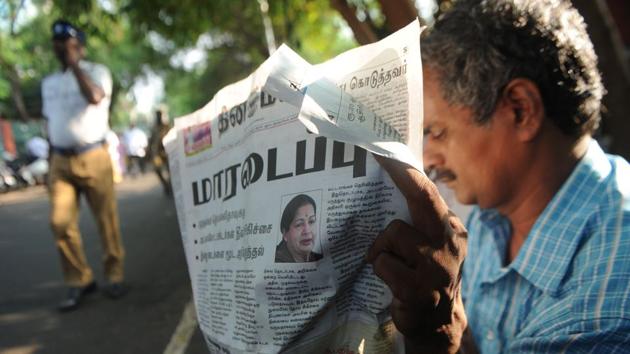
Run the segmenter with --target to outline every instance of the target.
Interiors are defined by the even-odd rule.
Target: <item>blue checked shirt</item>
[[[477,346],[481,353],[630,353],[630,165],[623,159],[605,154],[596,142],[592,141],[586,154],[537,220],[517,256],[511,264],[504,266],[510,231],[509,222],[495,211],[475,209],[468,221],[469,240],[468,255],[464,268],[462,291],[469,323]]]

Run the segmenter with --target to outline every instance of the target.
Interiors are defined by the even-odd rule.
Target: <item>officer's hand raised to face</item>
[[[82,57],[82,47],[80,43],[77,38],[68,38],[64,43],[64,58],[67,66],[72,67],[78,64],[78,63]]]
[[[467,248],[467,233],[459,218],[449,211],[447,205],[440,196],[436,186],[424,174],[405,164],[391,159],[375,156],[377,160],[387,171],[406,199],[412,219],[412,226],[400,220],[392,221],[377,238],[368,252],[367,260],[373,264],[375,273],[391,288],[394,298],[390,308],[393,320],[398,330],[404,335],[408,353],[421,352],[434,353],[455,352],[459,347],[467,322],[460,293],[462,267]]]

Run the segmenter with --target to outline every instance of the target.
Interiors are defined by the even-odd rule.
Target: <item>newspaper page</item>
[[[317,66],[311,66],[291,51],[280,51],[283,58],[275,63],[264,90],[275,96],[301,108],[299,118],[309,130],[315,133],[360,146],[377,154],[397,159],[422,170],[421,159],[422,134],[421,129],[422,86],[420,79],[410,80],[406,78],[422,78],[421,65],[408,65],[407,58],[420,58],[420,44],[406,45],[405,37],[410,35],[412,30],[420,34],[418,21],[388,37],[387,42],[403,44],[398,46],[384,47],[383,42],[362,46]]]
[[[178,120],[163,141],[168,153],[177,213],[191,280],[199,324],[211,353],[388,353],[397,351],[394,327],[387,309],[392,299],[391,292],[365,261],[366,252],[376,236],[394,219],[410,220],[404,198],[367,150],[393,157],[410,158],[407,145],[420,152],[421,103],[419,39],[420,29],[417,21],[376,44],[349,51],[321,65],[312,66],[284,45],[247,78],[220,90],[205,107]],[[309,74],[292,85],[278,68]],[[354,122],[349,114],[364,115],[364,121]],[[390,76],[379,85],[380,72]],[[376,70],[376,85],[369,81]],[[364,129],[363,137],[352,130]]]

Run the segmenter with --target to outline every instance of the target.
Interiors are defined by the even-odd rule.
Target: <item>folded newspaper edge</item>
[[[396,130],[385,122],[343,90],[325,77],[321,69],[307,62],[287,46],[283,44],[270,58],[273,64],[263,90],[284,101],[300,108],[299,119],[309,131],[329,138],[359,146],[373,153],[403,162],[423,172],[422,159],[415,151],[419,151],[417,143],[414,149],[403,142]],[[347,105],[357,105],[363,119],[347,119],[353,115]],[[391,134],[377,134],[372,128],[379,120]],[[408,25],[406,29],[417,29],[417,36],[420,37],[420,28],[417,20]],[[332,116],[329,112],[336,112],[346,113],[341,115]],[[368,45],[359,49],[370,50]],[[333,101],[326,99],[333,96]],[[421,137],[422,133],[418,132],[417,136]],[[417,78],[422,77],[419,72]]]

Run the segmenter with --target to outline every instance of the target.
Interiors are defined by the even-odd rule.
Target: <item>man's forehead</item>
[[[435,98],[433,95],[427,95],[426,90],[425,93],[423,102],[424,106],[423,115],[423,126],[425,129],[430,128],[436,124],[443,123],[444,118],[444,114],[442,114],[437,110],[436,110],[434,102]]]
[[[426,129],[430,128],[434,125],[436,124],[436,115],[434,114],[429,114],[425,112],[423,118],[423,125],[424,129]]]
[[[470,113],[462,106],[457,106],[451,105],[444,97],[439,71],[430,69],[425,66],[423,69],[423,100],[424,110],[423,125],[425,129],[435,125],[442,125],[452,123],[455,118],[461,118],[462,114],[467,115]]]
[[[442,98],[438,80],[438,73],[434,70],[427,66],[423,66],[423,93],[424,115],[424,125],[426,126],[434,123],[436,118],[435,111],[437,107],[437,101],[442,100]]]

